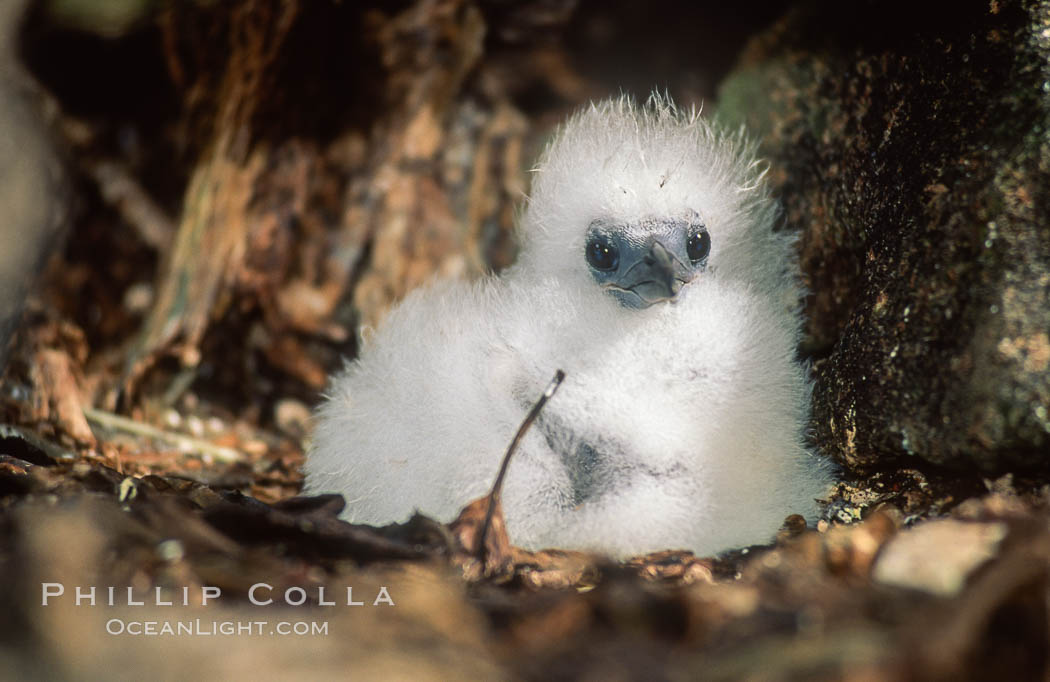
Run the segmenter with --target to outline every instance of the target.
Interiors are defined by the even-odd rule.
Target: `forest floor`
[[[7,378],[0,431],[0,560],[9,590],[2,599],[13,611],[0,654],[12,668],[33,676],[95,677],[115,669],[183,677],[204,670],[234,675],[335,671],[446,677],[740,679],[978,679],[1008,670],[1005,679],[1036,679],[1046,671],[1047,604],[1050,570],[1050,485],[1014,476],[989,479],[913,469],[874,473],[837,484],[816,527],[789,516],[773,544],[704,558],[674,549],[624,562],[559,550],[531,553],[496,543],[484,557],[474,550],[467,527],[479,519],[475,508],[451,526],[421,517],[385,529],[351,525],[336,518],[343,501],[334,496],[297,497],[308,417],[305,406],[283,407],[282,428],[253,423],[193,397],[156,415],[153,423],[87,409],[88,432],[73,439],[60,395],[64,372],[77,363],[52,347],[47,360],[25,358],[12,364],[55,373],[35,385]],[[203,621],[208,629],[219,623],[259,623],[260,633],[280,622],[323,624],[327,634],[273,639],[246,635],[137,637],[122,629]],[[74,589],[99,585],[98,608],[75,603]],[[255,606],[250,598],[275,597],[276,605]],[[51,386],[49,397],[33,393],[33,385]],[[207,600],[207,588],[221,589],[221,598]],[[118,586],[115,601],[101,586]]]

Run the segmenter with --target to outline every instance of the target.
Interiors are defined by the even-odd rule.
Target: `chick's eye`
[[[699,230],[690,237],[687,243],[687,254],[693,264],[697,264],[708,256],[711,246],[710,236],[706,230]]]
[[[586,248],[586,257],[589,264],[596,269],[602,271],[608,271],[615,270],[619,263],[619,254],[617,248],[611,244],[608,240],[600,236],[594,236],[588,242]]]

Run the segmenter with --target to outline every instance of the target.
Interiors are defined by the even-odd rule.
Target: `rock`
[[[997,555],[999,545],[1008,533],[1005,523],[977,523],[945,519],[940,519],[921,524],[901,534],[890,542],[879,555],[872,573],[873,581],[883,584],[920,590],[941,596],[953,596],[963,588],[968,577],[983,564]]]
[[[274,408],[274,422],[280,431],[294,438],[301,438],[308,432],[311,419],[310,408],[300,401],[289,398],[285,398],[278,401]]]
[[[49,132],[42,123],[38,88],[21,68],[15,48],[25,2],[21,0],[0,3],[0,216],[0,309],[0,372],[5,367],[8,342],[19,322],[26,295],[43,264],[46,252],[64,224],[66,215],[64,172],[49,138]]]
[[[1050,443],[1050,2],[994,0],[988,3],[804,3],[751,44],[721,90],[718,115],[762,135],[774,183],[784,203],[787,229],[799,231],[803,268],[810,288],[808,345],[815,358],[814,429],[819,446],[849,468],[863,468],[913,455],[940,464],[999,470],[1017,465],[1046,467]]]

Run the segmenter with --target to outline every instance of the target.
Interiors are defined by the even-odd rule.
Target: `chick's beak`
[[[618,283],[618,287],[633,292],[645,306],[672,299],[678,294],[684,284],[692,278],[691,274],[678,258],[659,241],[654,240],[649,249],[633,264],[628,268]]]

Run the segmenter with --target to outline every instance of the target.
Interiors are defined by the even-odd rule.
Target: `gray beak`
[[[673,299],[681,289],[683,285],[692,279],[692,274],[661,242],[654,240],[649,249],[633,264],[625,271],[623,276],[615,283],[615,288],[633,292],[641,301],[643,307],[659,302]]]

